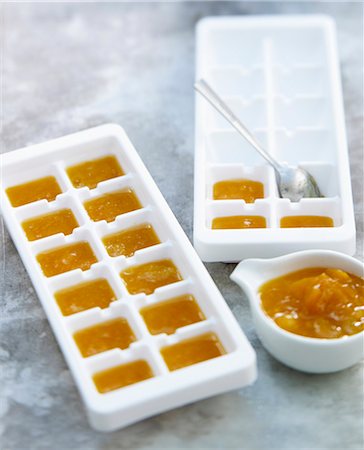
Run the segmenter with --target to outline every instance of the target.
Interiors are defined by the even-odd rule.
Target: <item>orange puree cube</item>
[[[83,357],[87,357],[99,353],[115,348],[125,349],[129,347],[131,343],[135,341],[136,338],[126,319],[122,318],[118,318],[116,319],[107,321],[78,331],[74,334],[74,338],[79,349]]]
[[[121,191],[118,191],[106,194],[91,200],[84,202],[84,206],[90,218],[94,221],[106,220],[108,222],[113,222],[118,215],[130,212],[142,208],[142,206],[134,191],[128,188]]]
[[[101,158],[84,162],[67,168],[67,173],[74,187],[79,188],[86,186],[91,189],[95,188],[99,182],[103,181],[124,175],[124,173],[120,165],[115,156],[107,156]]]
[[[182,280],[182,277],[174,264],[171,260],[166,259],[164,260],[155,261],[141,265],[132,267],[121,272],[120,275],[124,282],[129,292],[132,294],[144,293],[148,295],[153,293],[157,288]]]
[[[264,187],[263,183],[245,179],[233,179],[231,180],[221,181],[214,184],[213,189],[213,199],[217,200],[240,199],[245,200],[246,203],[253,203],[257,199],[264,198]]]
[[[82,283],[57,291],[54,295],[63,315],[66,316],[80,312],[94,307],[107,308],[111,302],[116,300],[116,296],[110,285],[106,279],[96,279],[91,281]]]
[[[47,176],[39,179],[15,186],[7,188],[6,192],[11,203],[15,207],[21,206],[30,203],[43,199],[45,199],[48,201],[53,201],[59,193],[63,193],[55,177],[53,176]]]
[[[64,209],[55,212],[43,215],[26,220],[22,223],[22,227],[29,241],[33,241],[39,239],[59,233],[63,233],[65,235],[71,234],[73,230],[79,226],[79,225],[71,209]]]
[[[332,218],[324,216],[287,216],[281,218],[280,223],[280,228],[290,228],[311,227],[333,227],[334,223]]]
[[[206,334],[195,337],[170,346],[165,347],[161,349],[161,353],[170,371],[172,371],[223,355],[227,353],[218,338],[214,333],[206,333]]]
[[[153,377],[154,375],[148,363],[144,360],[138,360],[129,363],[117,366],[95,373],[93,379],[97,389],[101,393],[105,393],[114,390],[139,382]]]
[[[261,216],[227,216],[225,217],[218,217],[213,219],[212,224],[212,229],[236,229],[257,228],[266,228],[266,221],[265,217]]]
[[[153,228],[150,224],[144,224],[142,225],[125,230],[107,236],[102,239],[107,251],[110,256],[115,257],[121,255],[128,257],[133,256],[136,251],[145,248],[161,243]]]
[[[45,276],[49,277],[79,268],[84,271],[89,269],[91,265],[97,262],[97,259],[89,243],[83,241],[48,250],[37,255],[37,260],[39,263]]]
[[[141,309],[140,312],[151,334],[155,335],[161,333],[173,334],[178,328],[205,320],[205,316],[200,309],[194,297],[188,294],[173,298],[166,301],[148,306]]]

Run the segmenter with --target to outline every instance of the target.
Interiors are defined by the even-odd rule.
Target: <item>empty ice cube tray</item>
[[[256,376],[255,354],[226,304],[123,130],[118,125],[106,125],[2,155],[2,184],[0,189],[2,213],[10,233],[18,249],[79,389],[93,427],[100,430],[112,430],[168,409],[215,394],[252,383]],[[58,233],[29,241],[22,226],[23,222],[65,209],[71,210],[78,224],[70,234]],[[171,305],[170,300],[185,297],[195,299],[200,316],[174,318],[169,324],[166,317],[162,326],[169,332],[150,330],[150,320],[144,314],[152,307]],[[55,177],[61,192],[53,198],[40,195],[38,200],[20,206],[12,205],[8,188],[49,176]],[[115,208],[119,213],[114,219],[111,213],[103,220],[92,220],[84,206],[104,195],[107,201],[99,205],[103,211]],[[53,276],[53,271],[43,273],[38,254],[54,257],[52,250],[66,248],[65,254],[56,260],[61,273]],[[139,230],[148,226],[156,235],[136,237],[131,251],[124,255],[120,237],[129,239],[131,230]],[[162,275],[161,283],[147,277],[159,276],[139,269],[158,261],[168,261],[159,266],[172,272]],[[112,192],[132,192],[137,200],[137,208],[122,208],[123,196],[114,196],[109,203],[106,196]],[[171,370],[168,365],[178,351],[185,352],[186,347],[192,356],[184,355],[184,367],[175,370],[182,358],[178,358]],[[205,336],[214,336],[215,347],[223,349],[220,353],[213,352],[201,345]],[[111,169],[102,161],[102,174],[92,175],[97,160],[106,157],[113,161]],[[84,255],[72,251],[79,242],[87,244],[87,264],[82,263]],[[139,287],[134,296],[128,283],[131,278]],[[116,237],[120,240],[112,243],[114,252],[110,252],[110,241]],[[147,286],[148,295],[140,290],[140,286]],[[114,170],[115,157],[121,168]],[[167,363],[162,352],[168,352]],[[77,165],[77,170],[66,170]],[[127,283],[122,282],[126,272]]]
[[[196,93],[195,189],[194,210],[194,246],[203,261],[238,261],[250,257],[272,257],[299,250],[314,248],[338,250],[350,254],[355,253],[355,228],[341,88],[334,22],[326,16],[251,16],[206,18],[197,25],[196,79],[205,78],[277,160],[306,168],[316,179],[325,198],[303,199],[296,204],[278,196],[274,171],[238,133],[200,95]],[[249,204],[241,200],[214,200],[212,195],[214,183],[240,178],[263,182],[265,197]],[[213,219],[231,216],[263,216],[266,220],[266,228],[244,229],[212,229]],[[329,216],[334,222],[333,228],[280,228],[281,217],[307,215]]]

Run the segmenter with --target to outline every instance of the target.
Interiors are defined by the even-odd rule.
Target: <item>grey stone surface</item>
[[[358,257],[362,259],[363,217],[362,175],[363,125],[362,47],[363,16],[361,3],[339,2],[246,2],[136,3],[2,3],[2,107],[3,129],[2,153],[106,122],[116,122],[124,126],[188,236],[192,236],[193,187],[193,119],[194,27],[197,20],[205,15],[283,13],[328,13],[338,21],[339,44],[358,235]],[[96,433],[89,428],[78,393],[18,254],[6,230],[2,229],[1,261],[0,416],[0,449],[160,449],[164,448],[309,449],[358,449],[362,447],[362,368],[360,364],[341,373],[322,376],[305,375],[286,368],[271,358],[261,346],[253,329],[247,303],[237,286],[228,280],[233,264],[207,264],[208,269],[257,352],[260,377],[253,386],[177,409],[111,434]]]

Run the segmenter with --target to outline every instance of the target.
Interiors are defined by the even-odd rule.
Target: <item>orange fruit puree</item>
[[[323,216],[287,216],[281,218],[280,223],[280,227],[283,228],[309,227],[334,227],[333,219],[329,217]]]
[[[165,301],[142,308],[140,312],[151,334],[154,335],[161,333],[173,334],[178,328],[204,320],[206,319],[192,295],[183,295]]]
[[[170,371],[172,371],[207,360],[220,356],[226,353],[224,348],[218,338],[214,333],[206,333],[206,334],[191,338],[170,346],[167,346],[161,349],[161,353]]]
[[[114,257],[122,255],[129,257],[134,255],[135,251],[161,243],[153,228],[150,224],[144,224],[142,225],[125,230],[107,236],[102,239],[107,251],[110,256]]]
[[[104,393],[130,385],[145,380],[154,376],[152,370],[149,365],[145,360],[138,360],[130,363],[117,366],[95,373],[93,379],[97,389],[100,393]]]
[[[95,188],[99,182],[103,181],[124,175],[124,173],[120,165],[115,156],[107,156],[101,158],[84,162],[67,168],[66,171],[74,187],[79,188],[86,186],[91,189]]]
[[[11,203],[15,207],[21,206],[25,204],[31,203],[42,199],[46,199],[48,201],[53,201],[59,193],[63,193],[55,177],[53,176],[47,176],[39,179],[15,186],[7,188],[6,192]]]
[[[264,311],[270,317],[282,328],[293,333],[308,337],[329,339],[356,334],[364,329],[364,279],[338,269],[316,268],[309,268],[294,272],[267,282],[260,287],[261,304]]]
[[[57,291],[54,295],[63,315],[66,316],[80,312],[94,307],[107,308],[112,301],[116,300],[116,296],[107,280],[105,279],[96,279],[91,281],[82,283]]]
[[[213,199],[216,200],[239,199],[245,200],[246,203],[253,203],[257,199],[264,198],[264,187],[263,183],[245,179],[233,179],[231,180],[221,181],[214,184],[213,189]]]
[[[144,293],[148,295],[153,293],[157,288],[182,280],[182,277],[174,264],[171,260],[165,259],[163,260],[155,261],[137,266],[132,267],[121,272],[120,275],[124,282],[129,292],[132,294]]]
[[[42,252],[37,255],[37,260],[39,263],[45,276],[49,277],[72,270],[79,268],[84,271],[89,269],[97,260],[89,243],[84,241],[63,246]]]
[[[94,221],[106,220],[108,222],[113,222],[118,215],[143,208],[133,190],[128,188],[121,191],[118,191],[106,194],[91,200],[84,202],[84,206],[90,218]]]
[[[73,213],[70,209],[64,209],[55,212],[43,215],[26,220],[22,222],[22,227],[29,241],[33,241],[39,239],[59,233],[63,233],[65,235],[71,234],[73,230],[79,226],[79,225]]]
[[[75,341],[83,357],[87,357],[99,353],[115,348],[125,349],[130,346],[130,344],[136,340],[136,338],[126,319],[122,318],[117,318],[77,331],[74,335]]]
[[[261,216],[227,216],[225,217],[218,217],[213,219],[212,224],[212,229],[236,229],[257,228],[266,228],[266,221],[265,217]]]

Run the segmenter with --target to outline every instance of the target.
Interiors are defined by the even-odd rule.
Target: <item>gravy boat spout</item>
[[[265,279],[264,274],[268,269],[269,273],[272,266],[272,260],[260,259],[248,259],[239,263],[231,274],[230,277],[235,283],[239,285],[242,289],[248,296],[251,302],[251,297],[260,286],[264,283]]]

